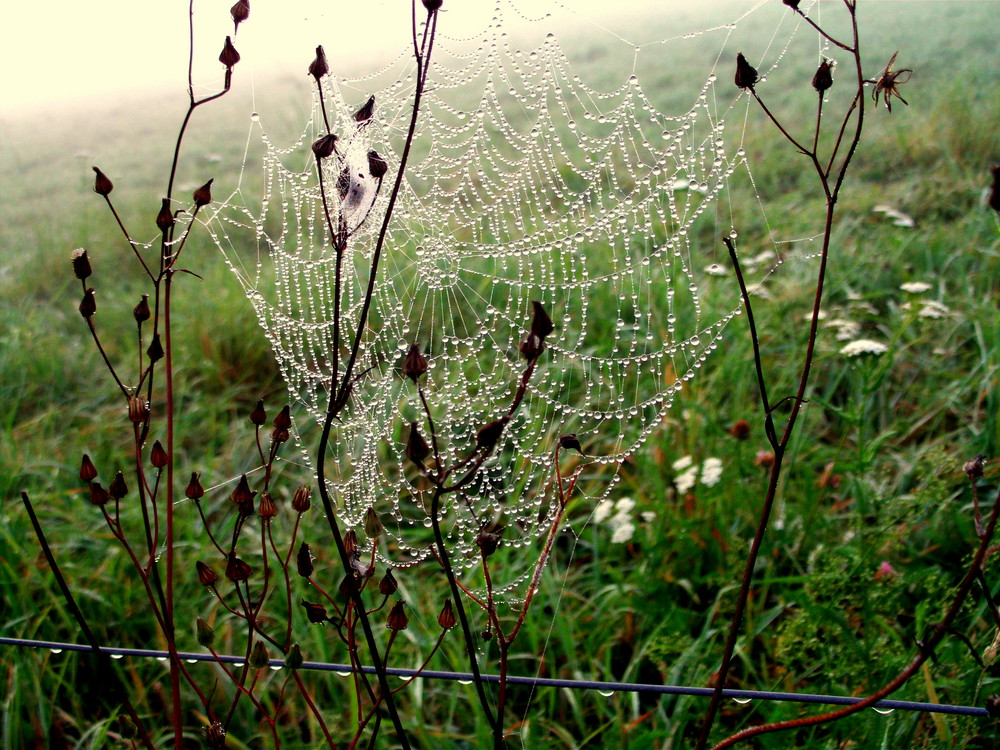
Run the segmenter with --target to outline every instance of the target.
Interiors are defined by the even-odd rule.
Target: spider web
[[[516,41],[507,30],[509,19],[524,19],[510,0],[500,0],[486,29],[467,39],[448,36],[448,16],[443,14],[403,187],[393,215],[356,371],[361,374],[331,443],[327,481],[345,524],[359,525],[367,508],[374,507],[387,527],[395,567],[414,563],[427,555],[430,490],[404,457],[408,425],[415,420],[428,435],[415,387],[399,371],[404,354],[415,341],[431,363],[425,386],[442,455],[453,460],[474,450],[477,430],[506,413],[524,365],[517,348],[530,327],[532,300],[543,303],[556,325],[523,401],[494,454],[465,493],[447,496],[441,522],[460,564],[476,564],[475,536],[487,525],[505,526],[505,543],[518,547],[547,533],[556,512],[553,451],[560,434],[576,433],[587,457],[567,460],[589,464],[579,489],[596,503],[614,491],[618,466],[664,422],[672,405],[722,342],[726,326],[742,309],[737,285],[710,284],[720,235],[736,236],[728,198],[736,177],[753,186],[742,142],[746,103],[729,79],[734,50],[726,47],[738,22],[681,35],[662,35],[640,45],[601,27],[589,27],[614,54],[601,59],[601,84],[589,83],[557,35],[564,14],[534,20]],[[332,378],[334,264],[310,144],[325,131],[315,95],[313,111],[298,140],[286,146],[274,143],[255,113],[250,140],[263,145],[264,192],[242,185],[210,223],[210,230],[251,301],[299,410],[297,425],[325,419]],[[334,186],[345,173],[336,208],[354,231],[345,260],[343,341],[349,341],[362,306],[373,250],[408,127],[416,76],[411,47],[392,62],[360,77],[325,77],[322,92],[342,156],[326,160],[325,184]],[[643,85],[688,38],[708,34],[719,41],[703,77],[672,93],[668,112]],[[374,148],[390,165],[385,187],[376,193],[366,156]],[[751,288],[779,265],[779,255],[771,246],[763,263],[747,263]],[[374,118],[359,126],[352,115],[373,93]],[[494,584],[503,591],[522,581],[530,572]],[[707,314],[705,294],[710,287],[714,298]],[[720,82],[713,68],[721,60],[724,73]]]

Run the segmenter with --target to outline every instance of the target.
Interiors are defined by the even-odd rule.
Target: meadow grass
[[[983,60],[995,55],[989,4],[891,4],[862,18],[872,71],[895,50],[917,72],[905,92],[912,106],[872,112],[841,208],[827,297],[828,319],[851,318],[861,334],[890,345],[881,357],[845,358],[833,326],[824,326],[811,390],[758,572],[732,686],[862,695],[893,676],[942,607],[969,557],[974,535],[962,462],[974,454],[997,455],[1000,361],[998,218],[982,204],[989,169],[1000,154],[995,111],[1000,85],[982,75]],[[68,252],[85,245],[100,268],[122,267],[121,277],[101,283],[99,325],[105,331],[130,331],[139,278],[116,260],[126,251],[91,187],[91,161],[117,175],[127,217],[154,217],[173,122],[151,124],[89,113],[5,127],[0,285],[0,634],[75,641],[80,638],[40,556],[16,495],[25,488],[42,511],[50,541],[89,619],[108,642],[135,647],[160,647],[144,596],[77,480],[80,453],[88,452],[101,467],[122,462],[121,411],[79,316]],[[763,447],[749,339],[736,317],[722,344],[675,406],[667,422],[624,467],[613,500],[634,499],[633,517],[653,512],[627,544],[612,544],[609,524],[589,521],[593,503],[576,498],[512,666],[516,674],[707,685],[716,669],[747,542],[754,530],[765,478],[756,454]],[[248,302],[203,236],[196,250],[199,279],[185,278],[179,287],[181,468],[201,471],[211,484],[237,476],[253,463],[252,434],[245,415],[260,396],[274,409],[284,398],[278,373]],[[166,684],[163,665],[127,660],[117,663],[119,682],[104,699],[90,690],[91,657],[4,648],[0,655],[5,681],[0,737],[3,747],[104,747],[116,689],[155,709]],[[546,690],[511,694],[526,747],[685,747],[695,735],[705,704],[700,699]],[[867,712],[835,725],[771,737],[766,747],[994,747],[1000,739],[992,721]],[[979,704],[998,682],[990,646],[996,631],[981,595],[964,612],[960,627],[988,664],[981,670],[959,638],[946,640],[932,664],[897,697]],[[790,390],[805,339],[812,264],[790,263],[766,283],[768,296],[755,302],[765,361],[775,394]],[[782,236],[803,236],[816,230],[815,197],[803,191],[802,167],[779,145],[773,129],[755,115],[746,135],[758,191]],[[421,747],[480,747],[489,735],[470,686],[424,680],[401,704]],[[191,138],[193,172],[217,171],[218,185],[234,184],[245,124],[207,110]],[[718,731],[812,712],[796,705],[727,703]],[[674,460],[724,457],[722,482],[678,493]],[[312,747],[321,735],[305,709],[292,703],[286,746]],[[310,660],[345,660],[320,627],[297,633]],[[337,708],[350,700],[349,680],[331,676],[317,682],[320,705]],[[178,599],[190,605],[189,628],[208,602],[192,577],[182,577]],[[432,616],[406,633],[416,654],[434,639]],[[916,227],[897,227],[871,209],[884,202],[912,216]],[[431,588],[418,576],[400,576],[404,598],[419,602]],[[243,747],[267,746],[248,712],[240,718]],[[439,667],[464,669],[459,639],[448,639]],[[696,73],[678,63],[664,72],[663,89]],[[319,528],[313,530],[318,566],[334,564]],[[191,523],[181,544],[192,561],[198,549],[197,524]],[[741,418],[753,424],[749,440],[737,441],[727,430]],[[920,316],[922,299],[946,305],[941,317]],[[522,564],[531,551],[508,550],[500,565]],[[303,112],[302,101],[274,101],[274,110]],[[912,280],[932,285],[919,296],[899,289]],[[748,220],[740,234],[750,239],[767,228]],[[129,340],[123,337],[110,353],[125,357]],[[735,285],[731,276],[711,279],[710,285]],[[987,465],[987,481],[995,487],[998,470]]]

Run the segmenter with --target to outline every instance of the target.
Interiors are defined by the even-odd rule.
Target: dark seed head
[[[226,576],[229,580],[236,582],[244,582],[249,579],[252,572],[252,568],[249,564],[235,556],[235,553],[230,553],[227,561]]]
[[[147,356],[151,363],[155,363],[165,356],[160,337],[160,336],[157,332],[153,337],[147,350]]]
[[[133,316],[137,323],[143,323],[151,317],[151,311],[148,302],[148,294],[143,294],[140,300],[133,309]]]
[[[985,455],[978,455],[973,458],[968,460],[963,467],[963,471],[971,478],[981,478],[984,474],[984,469],[987,458]]]
[[[236,34],[238,30],[238,26],[249,17],[250,10],[249,5],[249,0],[238,0],[232,7],[230,11],[234,24],[234,34]]]
[[[174,225],[174,218],[171,209],[169,199],[163,198],[161,201],[161,208],[156,218],[156,225],[162,232],[166,232]]]
[[[165,467],[169,461],[169,457],[159,440],[154,441],[154,442],[150,452],[150,463],[154,468],[161,469]]]
[[[270,665],[270,657],[267,649],[262,640],[257,640],[254,644],[247,662],[250,667],[254,669],[261,669]]]
[[[572,449],[582,454],[583,453],[581,444],[576,434],[571,433],[560,436],[559,441],[560,447],[564,450],[568,450]]]
[[[413,343],[404,359],[402,366],[402,371],[405,377],[409,377],[415,384],[421,376],[425,374],[428,368],[428,364],[426,360],[422,355],[416,343]]]
[[[79,312],[85,319],[89,319],[95,315],[97,309],[94,288],[91,287],[86,290],[79,306]]]
[[[123,473],[120,470],[115,476],[108,488],[108,492],[113,499],[120,500],[125,497],[128,491]]]
[[[309,578],[314,571],[313,559],[311,553],[311,549],[307,543],[303,540],[298,550],[296,559],[297,565],[297,571],[300,576],[304,578]]]
[[[388,172],[388,166],[384,159],[374,150],[368,152],[368,161],[369,171],[372,177],[376,179],[381,179]]]
[[[98,482],[90,482],[91,503],[95,505],[102,506],[110,500],[110,493]]]
[[[193,200],[196,206],[200,207],[211,203],[212,199],[211,186],[214,181],[214,177],[193,192]]]
[[[439,625],[445,630],[453,628],[456,624],[456,617],[454,613],[451,599],[447,599],[438,618]]]
[[[263,404],[263,400],[259,399],[249,416],[249,421],[256,426],[262,426],[266,421],[266,412]]]
[[[509,421],[509,417],[505,416],[487,424],[478,431],[476,438],[477,449],[492,449],[499,440],[505,427]]]
[[[384,527],[378,516],[372,507],[369,507],[366,512],[364,523],[364,528],[366,536],[370,539],[376,539],[380,537],[384,531]]]
[[[81,280],[87,279],[92,273],[92,268],[86,250],[82,248],[78,248],[71,253],[71,260],[75,276]]]
[[[750,65],[742,53],[738,53],[737,58],[737,67],[734,81],[736,86],[742,89],[752,89],[758,79],[758,73],[756,69]]]
[[[334,134],[327,134],[317,139],[312,146],[312,150],[317,159],[322,159],[331,156],[336,150],[336,144],[339,138]]]
[[[310,623],[316,624],[325,623],[328,619],[326,610],[322,604],[301,600],[301,604],[305,610],[308,619]]]
[[[217,573],[210,567],[206,564],[200,561],[196,561],[196,568],[199,581],[202,585],[207,587],[215,584],[218,579]]]
[[[316,47],[316,56],[314,60],[310,65],[308,71],[311,76],[318,80],[329,73],[329,68],[323,47],[321,45]]]
[[[410,431],[405,452],[406,457],[415,464],[422,465],[425,460],[430,454],[430,447],[419,432],[416,422],[412,422],[410,427]]]
[[[225,42],[224,47],[219,57],[219,61],[230,71],[240,60],[240,55],[232,43],[231,38],[227,35]]]
[[[501,541],[501,535],[497,533],[484,531],[477,535],[475,542],[480,549],[485,557],[489,557],[494,554]]]
[[[205,491],[200,481],[199,473],[192,472],[190,480],[185,490],[186,497],[193,500],[197,500],[204,496]]]
[[[111,193],[114,187],[112,182],[100,169],[96,167],[91,167],[96,174],[94,189],[95,192],[105,197]]]
[[[396,631],[406,630],[408,624],[408,618],[405,612],[405,602],[399,599],[393,606],[387,618],[386,625],[389,629]]]
[[[830,60],[824,59],[819,66],[812,80],[812,85],[815,90],[821,94],[831,88],[833,83],[832,72],[832,66]]]
[[[354,120],[358,123],[364,123],[371,119],[374,109],[375,97],[371,95],[366,102],[354,115]]]
[[[294,642],[289,649],[285,659],[285,663],[288,668],[295,670],[301,668],[304,662],[301,652],[300,644]]]
[[[424,7],[427,9],[428,13],[432,13],[440,9],[443,4],[443,0],[422,0]]]
[[[262,492],[257,511],[260,518],[267,521],[277,515],[277,507],[269,491]]]
[[[299,513],[303,513],[309,510],[311,506],[311,490],[308,486],[302,485],[295,490],[292,501],[292,506],[295,511]]]
[[[742,441],[748,439],[750,435],[751,429],[750,423],[744,419],[740,419],[732,425],[728,431],[731,436]]]
[[[92,482],[98,475],[96,468],[88,454],[83,454],[80,472],[79,475],[81,480],[85,482]]]
[[[540,339],[543,340],[554,330],[554,326],[549,316],[542,305],[540,301],[532,301],[533,314],[530,331]]]
[[[379,592],[386,596],[390,595],[396,592],[398,588],[398,584],[392,572],[392,568],[388,568],[379,583]]]

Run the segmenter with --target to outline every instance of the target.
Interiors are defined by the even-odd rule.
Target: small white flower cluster
[[[866,354],[880,355],[886,352],[889,348],[886,344],[876,341],[868,339],[859,339],[851,341],[840,349],[840,354],[849,357],[854,357]]]
[[[686,455],[672,463],[672,467],[677,474],[674,479],[674,485],[679,493],[685,493],[689,491],[699,482],[708,488],[720,482],[722,471],[722,459],[715,457],[708,457],[701,465],[695,464],[692,456]]]
[[[630,497],[625,497],[615,502],[607,498],[596,506],[592,519],[597,523],[606,523],[612,530],[611,542],[618,544],[628,542],[633,536],[636,529],[635,520],[631,514],[636,502]],[[642,521],[647,523],[652,521],[656,514],[650,510],[639,514]]]

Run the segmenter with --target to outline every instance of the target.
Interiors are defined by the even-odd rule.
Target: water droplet
[[[744,705],[751,703],[751,698],[747,697],[734,697],[733,699],[736,703]]]
[[[894,712],[895,708],[885,708],[877,706],[873,706],[872,709],[876,712],[882,715],[888,715]]]
[[[605,697],[611,697],[615,694],[615,690],[600,690],[596,691],[602,696]]]

